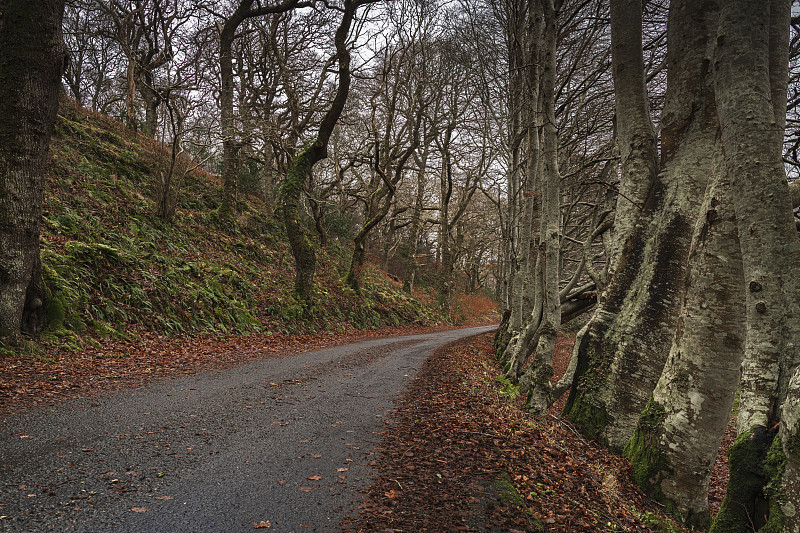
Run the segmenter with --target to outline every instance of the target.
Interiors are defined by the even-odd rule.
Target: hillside
[[[280,224],[256,197],[243,198],[236,224],[219,217],[220,178],[199,170],[188,175],[182,189],[175,221],[166,224],[155,216],[155,177],[163,166],[165,155],[158,143],[129,131],[116,120],[62,102],[51,147],[52,171],[47,180],[42,245],[44,280],[52,297],[47,309],[48,331],[44,337],[78,348],[102,338],[134,339],[145,331],[165,335],[210,333],[214,334],[283,333],[368,329],[406,324],[442,324],[444,317],[435,307],[403,293],[398,284],[372,268],[366,272],[363,299],[342,285],[349,259],[347,246],[335,243],[320,251],[316,292],[319,300],[309,319],[301,319],[301,308],[292,296],[293,261]]]

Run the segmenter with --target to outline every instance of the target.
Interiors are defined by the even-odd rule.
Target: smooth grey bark
[[[646,84],[642,46],[642,0],[612,0],[610,4],[611,10],[611,29],[612,67],[616,108],[616,139],[620,154],[620,182],[616,208],[610,263],[610,271],[615,270],[623,245],[635,226],[658,172],[658,152],[656,135],[651,121]]]
[[[518,68],[524,77],[525,89],[519,101],[520,115],[525,118],[524,178],[519,202],[522,216],[516,220],[518,240],[517,274],[514,279],[512,312],[509,329],[512,336],[501,357],[508,363],[507,375],[514,383],[518,380],[531,349],[539,339],[536,335],[541,319],[542,305],[541,265],[538,261],[538,245],[540,234],[542,186],[541,177],[540,110],[542,69],[540,65],[544,22],[542,5],[539,0],[531,0],[527,3],[522,33],[520,37],[524,51],[524,63]]]
[[[734,207],[740,236],[746,294],[746,346],[743,365],[738,423],[739,437],[732,448],[729,466],[731,479],[725,499],[715,520],[712,531],[739,531],[760,527],[768,519],[772,531],[797,531],[796,508],[791,516],[782,516],[775,504],[798,505],[796,479],[787,479],[797,464],[787,464],[783,479],[774,479],[762,491],[770,501],[769,515],[752,517],[749,511],[759,506],[764,480],[759,472],[768,470],[779,442],[774,441],[771,451],[752,458],[734,451],[755,445],[757,435],[771,436],[773,425],[782,419],[783,400],[790,397],[790,380],[800,359],[800,331],[797,327],[800,311],[798,277],[800,273],[800,243],[797,239],[790,196],[782,160],[784,91],[788,65],[782,64],[788,39],[770,34],[788,32],[790,16],[790,0],[757,1],[739,0],[724,3],[721,10],[716,42],[714,82],[727,170],[730,174],[734,193]],[[787,503],[772,489],[783,483],[792,498]],[[743,485],[751,485],[758,490],[739,495]],[[790,440],[784,452],[797,453]],[[787,412],[787,426],[791,427],[792,412]]]
[[[406,264],[403,283],[403,290],[412,295],[417,268],[417,248],[419,241],[422,228],[422,224],[421,217],[424,205],[427,163],[429,152],[429,144],[426,143],[421,152],[416,159],[417,166],[416,170],[417,180],[414,206],[412,211],[410,227],[409,248]]]
[[[610,279],[602,301],[591,320],[585,336],[575,341],[581,343],[576,381],[565,408],[566,416],[584,428],[587,434],[602,441],[614,450],[620,451],[626,446],[661,374],[674,336],[692,232],[708,180],[708,172],[717,130],[709,67],[711,51],[706,37],[717,21],[706,13],[704,6],[695,2],[683,1],[671,5],[668,27],[668,81],[661,128],[661,170],[647,198],[638,222],[625,242],[617,268]]]
[[[543,10],[540,0],[528,0],[525,39],[525,63],[523,71],[525,78],[525,86],[522,115],[525,120],[524,180],[521,200],[523,214],[519,231],[520,264],[521,278],[520,291],[521,302],[519,306],[524,328],[530,320],[530,315],[540,304],[540,286],[538,260],[536,249],[540,240],[539,229],[542,202],[541,155],[541,141],[540,137],[542,94],[542,78],[544,74],[541,51],[544,37],[543,31],[544,27]]]
[[[543,414],[551,403],[552,386],[550,379],[553,373],[552,361],[556,338],[561,325],[561,303],[559,287],[560,277],[560,226],[561,222],[560,201],[560,176],[558,166],[558,135],[555,114],[555,93],[557,18],[560,0],[542,0],[543,21],[542,50],[542,135],[541,158],[542,207],[541,211],[539,257],[542,292],[541,317],[538,327],[538,340],[534,352],[534,359],[520,382],[520,389],[528,391],[527,406],[532,412]]]
[[[779,98],[773,91],[773,78],[788,76],[786,65],[778,75],[764,67],[772,65],[769,34],[770,10],[775,14],[780,6],[789,4],[788,0],[765,3],[743,1],[726,4],[721,11],[715,60],[715,86],[727,166],[735,193],[734,200],[741,242],[747,297],[747,346],[743,365],[742,388],[738,424],[739,434],[758,426],[768,427],[779,418],[780,403],[792,371],[799,361],[800,331],[795,325],[800,313],[797,292],[800,273],[800,242],[797,238],[782,160],[783,131],[779,126],[783,119],[773,111],[778,105],[770,97]],[[788,33],[788,11],[784,9],[784,25]]]
[[[506,20],[506,36],[508,52],[509,84],[508,104],[510,119],[508,138],[510,158],[508,173],[508,242],[506,250],[506,261],[508,272],[508,297],[510,314],[506,336],[516,334],[521,327],[523,318],[522,282],[519,259],[519,234],[522,200],[521,179],[522,167],[521,163],[524,132],[522,113],[523,108],[525,83],[523,74],[525,63],[524,55],[526,24],[526,3],[518,0],[506,0],[504,4]]]
[[[689,258],[685,291],[675,337],[662,375],[654,391],[651,402],[626,450],[632,462],[638,483],[691,526],[703,528],[709,523],[708,484],[721,439],[727,427],[739,379],[744,345],[744,314],[741,307],[744,296],[742,264],[731,190],[719,152],[711,173],[716,177],[709,186],[694,232]]]
[[[1,0],[0,5],[0,135],[0,339],[18,340],[21,332],[34,333],[43,326],[46,295],[41,276],[40,229],[49,143],[57,113],[61,79],[67,60],[66,49],[63,43],[61,26],[65,0],[52,0],[32,2],[21,0]]]

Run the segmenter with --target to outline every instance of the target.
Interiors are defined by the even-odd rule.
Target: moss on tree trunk
[[[301,217],[300,207],[307,177],[312,167],[311,147],[307,147],[296,156],[289,167],[282,189],[282,203],[283,219],[295,262],[295,284],[294,293],[296,298],[307,308],[313,300],[313,286],[316,264],[316,253],[303,224]]]
[[[765,428],[758,427],[738,437],[728,452],[730,472],[726,495],[709,533],[751,533],[759,530],[766,525],[771,507],[765,497],[764,488],[768,477],[764,464],[776,434],[767,432]]]

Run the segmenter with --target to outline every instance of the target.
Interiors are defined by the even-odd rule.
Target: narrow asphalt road
[[[6,417],[0,419],[0,531],[159,532],[225,532],[252,531],[262,520],[271,532],[339,531],[342,519],[354,513],[361,497],[357,490],[371,486],[383,424],[393,411],[392,401],[408,386],[423,362],[438,347],[454,340],[492,330],[492,326],[368,341],[277,359],[268,359],[227,370],[168,380],[152,386]]]

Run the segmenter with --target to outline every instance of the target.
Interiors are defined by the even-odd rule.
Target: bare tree
[[[350,88],[351,74],[351,56],[348,39],[358,8],[372,2],[369,0],[345,0],[342,10],[342,18],[334,37],[338,70],[338,80],[336,93],[332,103],[321,123],[315,139],[295,157],[289,168],[283,185],[281,197],[284,223],[295,261],[295,296],[308,311],[313,301],[313,284],[316,267],[316,254],[305,230],[300,215],[300,206],[304,193],[306,183],[315,164],[328,156],[328,144],[337,122],[344,108]]]

